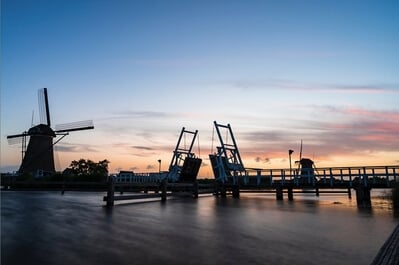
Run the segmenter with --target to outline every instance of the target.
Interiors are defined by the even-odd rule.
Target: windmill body
[[[47,125],[43,124],[38,125],[33,127],[27,132],[30,137],[28,145],[20,167],[18,171],[20,174],[29,173],[33,173],[37,174],[38,171],[51,173],[55,172],[54,159],[53,142],[53,138],[57,136],[54,131]]]
[[[51,174],[55,173],[54,156],[53,146],[72,131],[77,131],[81,130],[94,129],[92,121],[88,121],[76,122],[57,126],[58,130],[53,130],[50,125],[50,116],[47,89],[45,88],[39,91],[39,110],[44,111],[41,116],[42,121],[41,124],[31,127],[28,131],[21,134],[7,136],[8,139],[21,138],[23,142],[22,153],[23,155],[22,162],[18,171],[19,174],[31,174],[35,176],[42,176],[46,174]],[[25,151],[24,143],[29,136],[29,142]],[[61,135],[61,138],[54,143],[54,138]]]

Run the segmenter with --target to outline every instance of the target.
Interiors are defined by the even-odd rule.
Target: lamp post
[[[158,160],[159,166],[159,173],[161,173],[161,159]]]
[[[292,167],[291,160],[291,156],[294,151],[290,149],[288,152],[289,153],[289,157],[290,171],[290,181],[292,178]]]

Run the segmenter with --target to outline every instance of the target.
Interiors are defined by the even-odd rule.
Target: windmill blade
[[[24,137],[29,135],[27,134],[29,133],[25,132],[21,134],[11,135],[7,136],[7,139],[19,138]]]
[[[300,153],[298,163],[298,172],[301,166],[302,153],[302,149],[303,145],[302,138],[301,140],[300,149]]]
[[[302,157],[302,154],[303,142],[301,138],[300,151],[299,161],[301,161]]]
[[[45,125],[51,126],[50,115],[48,97],[47,88],[43,88],[38,91],[38,100],[39,106],[40,120],[42,124],[47,124]]]
[[[76,131],[85,130],[94,129],[93,121],[91,120],[86,120],[84,121],[83,121],[68,123],[57,125],[56,124],[56,128],[55,132],[58,133]]]
[[[22,137],[8,138],[7,139],[9,145],[23,144],[22,143],[24,142],[22,141],[28,142],[29,140],[29,136],[27,135],[23,135]],[[24,137],[26,137],[25,139],[24,141]]]

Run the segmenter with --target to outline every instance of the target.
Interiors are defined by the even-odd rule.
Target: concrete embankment
[[[371,264],[372,265],[398,265],[399,263],[399,224],[394,230],[390,236],[381,248],[377,255]]]

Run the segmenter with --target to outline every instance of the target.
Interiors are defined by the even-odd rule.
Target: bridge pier
[[[288,199],[289,201],[293,201],[293,190],[292,186],[289,186],[287,189],[288,195]]]
[[[199,196],[199,188],[198,183],[196,180],[193,184],[193,196],[194,198],[198,198]]]
[[[239,185],[233,185],[232,190],[232,197],[235,198],[239,198],[240,196],[240,190]]]
[[[276,188],[276,200],[283,200],[283,189],[282,185],[277,185]]]
[[[357,205],[363,207],[370,207],[371,205],[371,197],[370,192],[371,188],[369,187],[360,186],[355,188],[356,192],[356,195]]]

